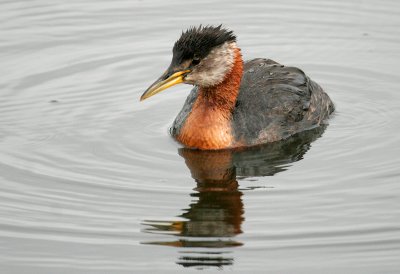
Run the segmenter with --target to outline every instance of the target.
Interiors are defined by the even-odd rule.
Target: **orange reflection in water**
[[[195,191],[189,195],[198,199],[190,204],[183,214],[176,216],[185,220],[165,221],[147,220],[142,223],[146,227],[143,231],[147,233],[163,234],[173,238],[166,241],[143,242],[143,244],[163,245],[182,248],[177,263],[187,267],[194,267],[201,268],[213,266],[220,267],[233,264],[234,259],[230,256],[232,247],[243,246],[241,242],[235,240],[235,236],[243,232],[241,228],[244,218],[244,207],[242,199],[243,193],[239,188],[238,178],[264,176],[272,176],[287,169],[291,163],[302,159],[314,140],[321,136],[325,128],[321,127],[313,130],[301,133],[286,140],[256,147],[239,150],[205,151],[182,148],[178,152],[184,159],[196,184]]]

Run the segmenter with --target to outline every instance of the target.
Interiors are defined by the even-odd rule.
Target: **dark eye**
[[[200,63],[200,59],[196,57],[194,59],[193,57],[192,64],[193,65],[198,65]]]

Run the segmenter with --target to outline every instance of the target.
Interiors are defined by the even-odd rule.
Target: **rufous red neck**
[[[243,62],[241,53],[239,48],[235,48],[235,56],[233,65],[231,71],[225,76],[223,81],[215,86],[207,87],[199,87],[199,95],[202,96],[209,105],[223,109],[233,110],[239,90],[242,76],[243,74]]]

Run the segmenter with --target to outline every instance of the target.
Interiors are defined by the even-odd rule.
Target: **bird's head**
[[[185,83],[195,85],[202,87],[211,87],[220,84],[231,70],[235,61],[236,38],[232,31],[222,28],[221,25],[216,27],[210,26],[200,27],[193,27],[182,33],[181,37],[175,42],[173,49],[173,55],[171,63],[167,70],[144,92],[140,99],[143,100],[154,95],[167,88],[180,83]]]

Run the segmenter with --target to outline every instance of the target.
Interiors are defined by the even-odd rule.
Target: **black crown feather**
[[[216,27],[212,26],[204,26],[204,27],[200,25],[199,27],[190,27],[187,31],[183,32],[181,36],[175,43],[173,49],[173,53],[175,61],[179,63],[185,60],[191,59],[194,57],[202,58],[206,57],[211,50],[216,47],[226,42],[236,42],[236,37],[232,31],[222,28],[222,24]]]

